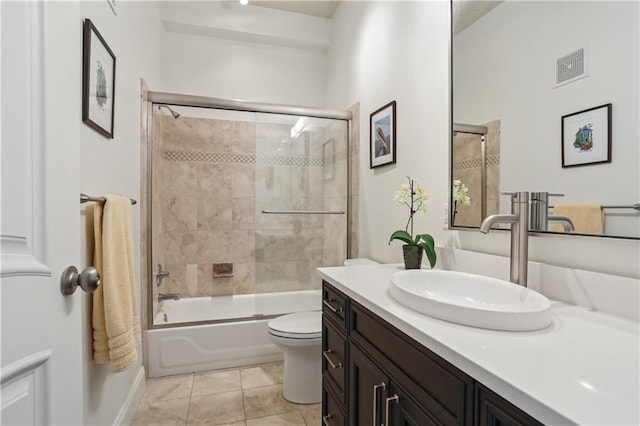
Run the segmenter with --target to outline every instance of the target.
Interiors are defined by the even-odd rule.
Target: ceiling
[[[330,19],[332,18],[341,1],[318,0],[290,1],[253,0],[249,0],[251,5],[295,13]]]
[[[453,2],[454,35],[459,33],[465,29],[490,11],[501,3],[503,1],[487,1],[465,0],[458,0]]]

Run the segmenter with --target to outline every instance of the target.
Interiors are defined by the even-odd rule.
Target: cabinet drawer
[[[346,323],[347,297],[332,287],[327,283],[323,281],[323,289],[322,293],[323,297],[323,316],[334,322],[340,329],[345,330],[346,328]]]
[[[350,307],[350,338],[361,347],[380,365],[388,372],[392,380],[396,381],[413,396],[420,405],[439,422],[447,424],[470,424],[473,410],[473,382],[471,378],[394,327],[375,316],[363,307],[352,301]]]
[[[346,417],[343,412],[332,393],[325,387],[323,387],[323,395],[322,426],[346,426]]]
[[[337,391],[340,402],[344,405],[345,401],[346,368],[347,354],[347,344],[345,335],[336,328],[331,322],[326,320],[323,314],[322,331],[323,340],[322,351],[323,357],[322,362],[323,380],[331,380],[334,386]]]

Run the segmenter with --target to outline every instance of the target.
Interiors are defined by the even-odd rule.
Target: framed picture
[[[113,53],[90,19],[85,19],[83,35],[83,72],[82,121],[109,139],[114,137],[114,105],[116,59]]]
[[[571,114],[562,117],[562,168],[611,162],[611,128],[612,104],[609,103]]]
[[[323,174],[324,180],[329,180],[333,178],[334,174],[334,138],[327,140],[323,145]]]
[[[388,164],[392,164],[396,162],[396,101],[393,101],[388,104],[380,108],[370,115],[370,168],[374,168],[380,166]]]

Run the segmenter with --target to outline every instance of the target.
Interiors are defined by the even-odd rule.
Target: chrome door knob
[[[87,267],[79,274],[77,268],[74,266],[69,266],[62,273],[60,285],[61,291],[63,295],[69,295],[73,294],[79,285],[85,292],[90,293],[94,292],[99,286],[101,282],[100,274],[96,268],[91,266]]]

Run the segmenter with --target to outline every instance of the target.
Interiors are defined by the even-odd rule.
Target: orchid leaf
[[[426,254],[430,264],[431,268],[434,268],[437,262],[437,257],[436,252],[434,246],[423,242],[424,243],[419,243],[418,245],[423,248]]]
[[[397,231],[396,231],[391,235],[389,240],[389,244],[394,240],[399,240],[404,242],[409,245],[416,245],[416,244],[411,237],[411,235],[407,232],[403,230],[399,230]]]
[[[433,268],[437,261],[437,257],[435,249],[435,242],[433,238],[430,234],[418,234],[415,240],[417,245],[421,246],[424,249],[430,264],[431,268]],[[419,242],[422,240],[424,242]]]

